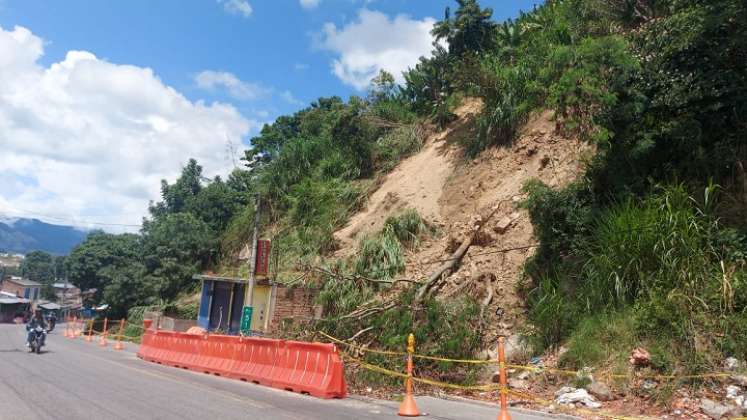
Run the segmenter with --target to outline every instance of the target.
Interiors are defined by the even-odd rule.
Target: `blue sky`
[[[159,178],[173,179],[190,154],[205,162],[206,172],[226,172],[226,144],[231,143],[239,151],[266,121],[297,110],[320,96],[338,95],[346,98],[363,90],[369,73],[381,67],[397,73],[429,50],[428,27],[456,2],[444,0],[143,0],[112,1],[76,0],[0,0],[0,52],[18,62],[0,71],[0,97],[11,98],[19,104],[5,112],[6,138],[0,137],[0,144],[15,153],[10,170],[0,177],[0,212],[45,214],[67,219],[137,224],[150,199],[157,199]],[[498,21],[532,8],[538,0],[484,0],[481,5],[492,7]],[[118,180],[115,171],[96,167],[97,162],[125,162],[120,171],[139,171],[135,181]],[[70,192],[52,179],[76,180],[82,176],[97,186],[79,185],[79,198],[69,199]],[[122,143],[149,155],[149,145],[156,145],[157,162],[128,154]],[[113,205],[92,204],[92,197],[111,195]],[[52,166],[57,173],[38,174],[29,167]],[[39,151],[64,148],[60,156]],[[46,107],[43,111],[33,107],[32,97]],[[36,74],[39,80],[23,82],[27,74]],[[188,132],[194,133],[194,140],[185,140]],[[38,52],[25,58],[26,51]]]

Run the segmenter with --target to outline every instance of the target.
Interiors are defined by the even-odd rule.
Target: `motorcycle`
[[[56,318],[52,317],[49,317],[47,320],[48,328],[47,332],[51,332],[54,330],[56,323]]]
[[[45,330],[40,326],[36,326],[32,331],[29,344],[29,348],[32,353],[40,354],[41,348],[43,345]]]

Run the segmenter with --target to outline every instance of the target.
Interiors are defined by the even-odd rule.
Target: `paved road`
[[[45,352],[39,355],[29,353],[24,347],[25,333],[23,326],[0,324],[0,420],[73,419],[194,419],[207,420],[248,419],[298,420],[315,419],[331,420],[344,419],[396,419],[397,402],[375,401],[352,398],[341,400],[324,400],[237,381],[162,366],[142,361],[135,357],[136,346],[130,344],[125,351],[116,351],[79,340],[62,338],[63,325],[48,336]],[[496,419],[498,406],[439,400],[435,398],[419,397],[418,402],[420,410],[429,413],[428,418],[443,420],[463,420]],[[529,413],[513,413],[514,420],[537,420],[549,418]]]

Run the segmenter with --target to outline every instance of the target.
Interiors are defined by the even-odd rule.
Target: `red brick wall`
[[[6,281],[3,282],[2,287],[2,291],[9,293],[11,293],[17,296],[23,297],[24,291],[24,287],[21,286],[6,280]]]
[[[292,319],[294,323],[301,321],[305,321],[314,318],[316,311],[315,298],[316,300],[317,290],[304,288],[290,288],[278,287],[275,302],[274,310],[270,325],[270,330],[276,330],[282,327],[282,323],[286,320]]]

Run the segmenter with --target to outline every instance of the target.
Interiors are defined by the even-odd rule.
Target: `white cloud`
[[[361,90],[367,88],[372,78],[382,69],[392,73],[398,82],[403,83],[402,72],[415,65],[420,56],[430,56],[433,38],[430,32],[436,20],[431,18],[420,20],[414,20],[404,15],[398,15],[392,19],[380,12],[363,9],[358,13],[358,20],[339,29],[332,23],[326,23],[322,30],[321,38],[318,42],[321,48],[334,52],[338,57],[332,63],[333,73],[345,83]]]
[[[299,0],[300,5],[305,9],[308,9],[306,10],[317,8],[320,3],[321,0]]]
[[[257,84],[245,82],[241,80],[233,74],[229,72],[206,70],[198,74],[195,78],[198,87],[208,90],[214,90],[220,88],[224,88],[233,98],[244,100],[255,99],[269,93],[269,90]]]
[[[286,90],[280,93],[280,97],[288,103],[293,105],[297,105],[299,106],[304,105],[304,102],[296,98],[290,91]]]
[[[0,27],[0,161],[3,177],[0,181],[0,213],[24,211],[71,219],[138,224],[146,211],[148,201],[159,197],[160,180],[164,178],[173,181],[189,158],[194,157],[203,165],[206,175],[225,174],[232,168],[232,159],[226,152],[226,143],[239,144],[252,130],[260,129],[260,122],[246,119],[232,106],[221,103],[192,102],[173,88],[165,85],[151,69],[107,62],[86,51],[69,51],[63,60],[46,67],[38,61],[44,52],[42,39],[21,26],[8,31]]]
[[[218,0],[218,2],[223,4],[224,10],[232,14],[239,15],[244,17],[248,17],[253,13],[253,9],[249,2],[245,0]]]

